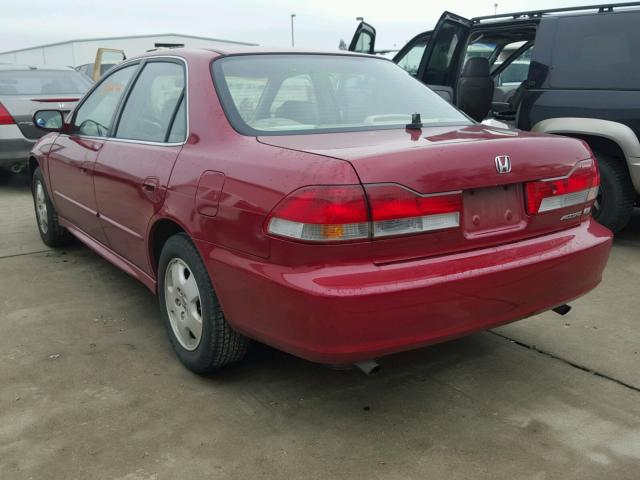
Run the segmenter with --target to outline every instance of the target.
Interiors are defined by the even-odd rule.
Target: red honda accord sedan
[[[588,147],[579,140],[491,128],[473,122],[389,60],[363,55],[254,50],[223,51],[175,49],[155,52],[123,62],[99,81],[67,118],[52,110],[37,112],[34,122],[50,132],[33,149],[30,165],[37,222],[44,243],[60,247],[73,236],[156,292],[168,334],[179,359],[192,371],[206,373],[243,358],[251,338],[315,362],[330,364],[355,363],[449,339],[521,319],[565,304],[598,285],[611,248],[611,233],[590,218],[599,183],[598,168]]]

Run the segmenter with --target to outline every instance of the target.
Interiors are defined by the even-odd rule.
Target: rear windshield
[[[227,57],[213,62],[214,81],[227,116],[236,130],[246,135],[280,135],[302,133],[317,133],[402,128],[411,122],[412,113],[420,113],[424,125],[471,124],[465,116],[428,88],[392,62],[382,59],[342,55],[315,55],[281,54],[277,55],[244,55]]]
[[[83,94],[89,89],[92,82],[79,72],[71,70],[26,70],[6,71],[0,71],[0,95],[36,95]]]

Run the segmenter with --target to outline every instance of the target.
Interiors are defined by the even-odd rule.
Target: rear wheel
[[[205,266],[196,248],[186,234],[181,233],[173,236],[166,242],[161,252],[158,271],[158,294],[160,307],[171,344],[179,359],[187,368],[196,373],[205,374],[242,359],[247,351],[249,340],[231,329],[225,318]]]
[[[60,247],[69,244],[73,238],[69,232],[63,227],[59,225],[59,219],[56,210],[49,197],[43,177],[39,166],[33,174],[32,191],[38,229],[43,242],[48,246],[53,247]]]
[[[600,190],[594,206],[593,216],[600,223],[616,233],[622,230],[630,220],[636,199],[636,193],[632,183],[624,160],[596,152],[601,180]]]

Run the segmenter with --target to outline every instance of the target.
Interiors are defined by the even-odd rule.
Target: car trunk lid
[[[530,215],[527,211],[525,197],[525,183],[533,181],[567,176],[579,161],[591,158],[590,149],[574,139],[499,129],[478,125],[464,127],[437,127],[418,130],[383,130],[362,132],[258,137],[260,142],[289,149],[302,151],[345,160],[351,163],[369,194],[374,191],[366,185],[373,184],[399,184],[421,195],[428,195],[449,192],[459,192],[462,196],[462,209],[459,228],[438,232],[422,234],[423,242],[410,241],[401,237],[385,239],[386,245],[407,246],[404,252],[396,251],[397,255],[410,257],[475,248],[513,241],[572,226],[581,221],[582,205],[575,206],[539,215]],[[510,162],[510,168],[504,168],[505,162]]]

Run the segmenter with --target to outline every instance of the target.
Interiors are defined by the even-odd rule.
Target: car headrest
[[[488,59],[481,57],[475,57],[468,59],[464,66],[461,76],[466,77],[486,77],[490,76],[490,65]]]

